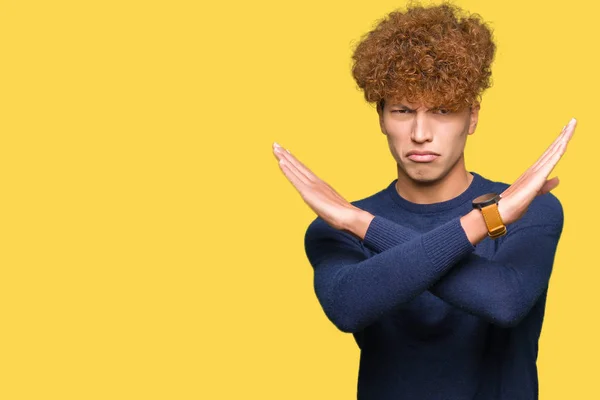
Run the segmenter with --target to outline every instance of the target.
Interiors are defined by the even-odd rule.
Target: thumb
[[[545,182],[545,183],[537,194],[536,196],[542,195],[545,194],[549,192],[558,186],[559,182],[559,178],[557,177],[553,177]]]

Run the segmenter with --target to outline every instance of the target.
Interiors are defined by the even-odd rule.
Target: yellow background
[[[270,147],[277,140],[351,201],[378,192],[395,178],[395,165],[377,123],[375,110],[364,101],[349,73],[352,46],[381,17],[405,3],[398,1],[211,2],[185,1],[67,1],[0,1],[0,399],[349,399],[355,397],[359,353],[352,336],[336,330],[323,314],[312,289],[312,269],[302,248],[305,229],[315,216],[279,169]],[[493,69],[494,86],[484,94],[478,130],[467,142],[467,167],[489,178],[511,183],[536,160],[573,115],[580,123],[564,157],[551,175],[559,175],[561,183],[553,192],[563,203],[566,219],[553,273],[538,361],[541,399],[597,398],[598,323],[597,182],[600,127],[598,120],[597,5],[583,0],[561,3],[522,1],[457,1],[468,10],[482,15],[493,27],[498,49]]]

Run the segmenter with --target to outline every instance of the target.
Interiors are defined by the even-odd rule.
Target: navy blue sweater
[[[507,226],[507,234],[495,240],[488,237],[473,247],[460,223],[460,217],[472,211],[471,201],[477,196],[490,192],[502,193],[510,184],[493,181],[471,171],[474,178],[466,191],[451,200],[430,204],[413,203],[400,196],[395,188],[396,179],[384,189],[366,198],[350,203],[375,215],[363,240],[332,227],[319,217],[312,221],[306,231],[304,244],[307,257],[314,270],[314,287],[316,295],[327,317],[340,331],[352,333],[361,351],[357,391],[358,399],[472,400],[477,399],[529,400],[538,398],[538,382],[536,362],[548,287],[557,246],[563,228],[563,211],[560,201],[551,193],[536,197],[519,220]]]

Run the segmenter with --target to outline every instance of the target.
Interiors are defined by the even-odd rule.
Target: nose
[[[425,115],[420,113],[415,113],[417,114],[412,126],[411,134],[411,138],[414,142],[419,143],[427,142],[432,140],[432,135],[428,125],[427,120]]]

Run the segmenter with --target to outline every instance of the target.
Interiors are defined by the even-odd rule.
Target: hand
[[[539,159],[508,188],[501,195],[501,199],[498,204],[498,209],[502,220],[505,224],[509,224],[518,220],[526,211],[528,207],[535,197],[549,192],[559,184],[558,176],[547,181],[547,178],[566,150],[567,145],[573,135],[577,122],[574,118],[563,129],[561,133]]]
[[[348,230],[355,220],[358,212],[364,211],[354,206],[347,201],[329,185],[314,174],[287,150],[275,143],[273,143],[273,149],[275,156],[279,161],[280,168],[288,179],[300,194],[303,199],[313,211],[326,222],[334,228],[342,230]]]

